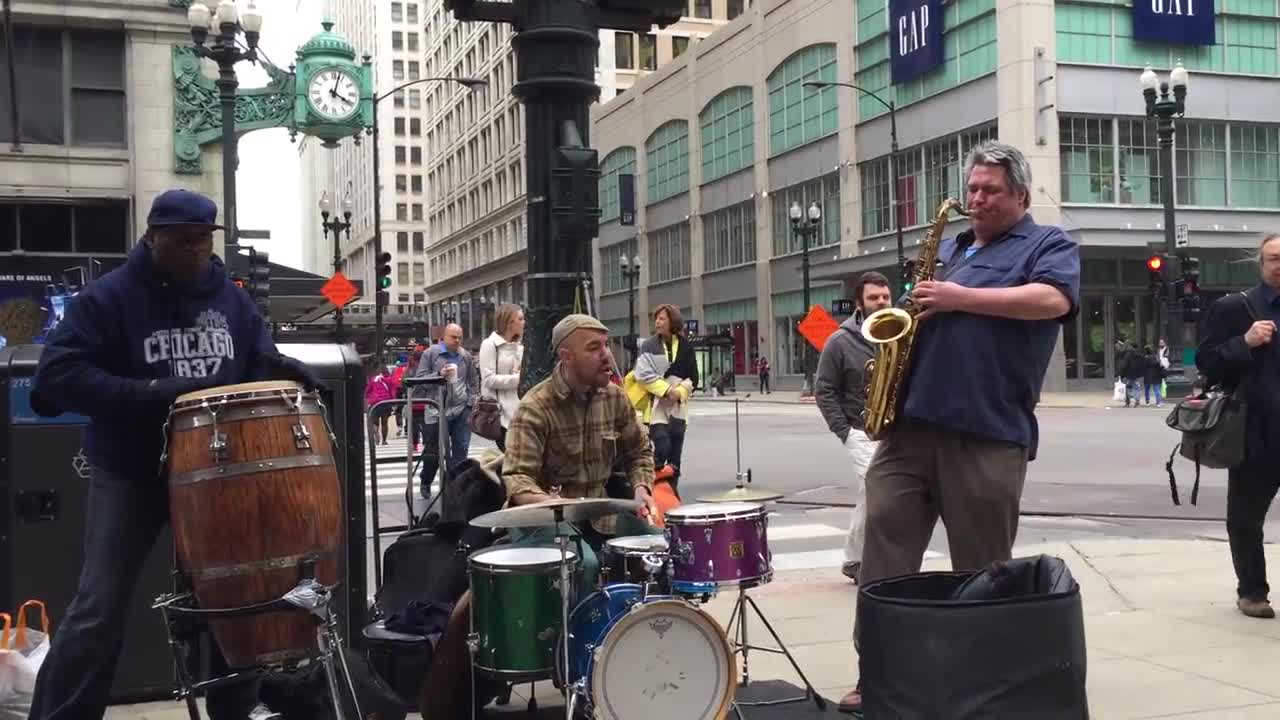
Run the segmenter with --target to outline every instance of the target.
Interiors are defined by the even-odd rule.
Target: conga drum
[[[331,437],[319,397],[293,382],[258,382],[211,388],[177,397],[168,417],[166,457],[171,516],[178,559],[202,609],[240,608],[280,599],[301,581],[303,564],[314,560],[314,579],[328,587],[337,584],[339,555],[343,544],[343,509]],[[212,633],[231,668],[246,668],[318,655],[316,617],[300,609],[210,621]]]

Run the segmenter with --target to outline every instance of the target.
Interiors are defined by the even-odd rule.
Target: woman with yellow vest
[[[693,350],[684,336],[684,326],[680,310],[671,304],[662,304],[654,311],[655,334],[639,345],[635,366],[624,384],[632,403],[649,429],[649,436],[654,445],[655,470],[660,470],[668,464],[673,472],[672,486],[677,495],[681,460],[688,415],[688,400],[698,381],[697,368]]]

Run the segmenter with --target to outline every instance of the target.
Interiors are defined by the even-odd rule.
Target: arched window
[[[770,152],[771,157],[837,132],[837,103],[836,88],[830,87],[815,91],[802,87],[803,82],[812,80],[837,81],[836,47],[833,43],[809,46],[796,52],[780,64],[768,77]]]
[[[702,172],[702,182],[709,182],[751,165],[754,161],[754,111],[752,89],[747,86],[737,86],[724,91],[709,102],[700,114]]]
[[[685,120],[672,120],[657,128],[645,142],[647,164],[646,171],[647,192],[646,201],[651,204],[687,191],[689,176],[688,124]]]
[[[600,222],[604,222],[617,218],[620,213],[620,204],[618,182],[617,178],[621,174],[634,174],[636,170],[636,152],[634,147],[627,146],[616,149],[604,158],[600,165],[601,175],[599,181],[599,201],[601,209]]]

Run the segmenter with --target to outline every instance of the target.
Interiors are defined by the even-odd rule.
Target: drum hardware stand
[[[734,647],[734,653],[742,655],[742,686],[750,685],[748,654],[751,649],[785,655],[804,684],[806,689],[805,695],[795,697],[764,701],[734,701],[733,706],[739,718],[743,718],[740,706],[769,706],[803,701],[811,698],[820,711],[825,710],[826,702],[816,691],[758,605],[748,594],[745,586],[739,585],[737,598],[727,626],[727,634],[732,638],[730,642]],[[752,645],[749,643],[747,619],[748,604],[776,642],[777,648]]]
[[[161,611],[178,677],[179,687],[175,692],[175,699],[184,701],[191,720],[202,720],[196,701],[196,696],[213,688],[245,681],[268,674],[276,667],[286,667],[294,664],[262,665],[246,671],[234,671],[227,675],[193,683],[188,662],[191,649],[189,642],[195,626],[215,620],[251,616],[284,611],[309,611],[318,618],[317,641],[320,662],[323,666],[337,720],[348,720],[339,686],[344,684],[357,720],[364,718],[344,654],[336,615],[331,609],[332,589],[317,582],[315,578],[315,558],[308,558],[300,562],[301,579],[294,589],[279,599],[235,608],[205,609],[194,607],[194,593],[182,586],[178,591],[157,597],[152,607]],[[344,682],[340,683],[334,660],[336,654]]]

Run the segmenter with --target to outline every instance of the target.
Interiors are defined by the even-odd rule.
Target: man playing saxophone
[[[967,158],[964,173],[970,228],[937,245],[938,266],[911,290],[915,337],[895,419],[885,430],[865,479],[867,515],[860,583],[863,587],[883,578],[918,572],[938,518],[944,521],[953,570],[972,570],[1010,558],[1018,525],[1020,500],[1028,461],[1035,459],[1039,432],[1034,412],[1045,372],[1059,336],[1061,324],[1074,316],[1078,308],[1080,263],[1078,246],[1061,228],[1036,224],[1029,213],[1032,171],[1023,153],[1008,144],[989,142],[975,148]],[[861,711],[861,687],[840,701],[843,711]]]

